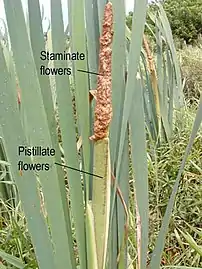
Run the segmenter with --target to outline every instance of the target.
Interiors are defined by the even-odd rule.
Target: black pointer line
[[[101,74],[94,72],[84,70],[78,69],[77,70],[77,71],[91,74],[102,76],[103,76],[105,75]]]
[[[65,165],[55,162],[56,165],[62,166],[76,171],[86,173],[84,174],[88,174],[99,178],[104,178],[102,176],[96,175],[85,171],[74,168],[69,166]]]

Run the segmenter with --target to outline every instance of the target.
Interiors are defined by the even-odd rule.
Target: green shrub
[[[185,1],[177,0],[170,0],[160,1],[158,2],[162,2],[163,7],[169,20],[172,31],[174,37],[180,40],[181,42],[184,41],[188,44],[192,44],[196,43],[202,34],[202,0],[183,0]],[[126,20],[127,25],[130,29],[132,25],[132,18],[133,12],[129,12]],[[148,10],[155,13],[158,10],[156,5],[153,1],[149,6]],[[147,21],[150,27],[154,30],[153,24],[147,15]],[[146,32],[150,35],[150,30]]]
[[[165,0],[163,4],[164,10],[165,10],[169,20],[174,37],[175,36],[181,39],[186,41],[186,43],[192,43],[198,39],[199,35],[201,35],[202,33],[202,0],[183,0],[185,1],[177,0]]]

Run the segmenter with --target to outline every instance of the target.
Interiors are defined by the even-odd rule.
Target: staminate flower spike
[[[102,30],[102,34],[100,38],[99,68],[99,72],[98,81],[96,92],[95,118],[94,125],[94,134],[89,138],[94,141],[94,153],[93,174],[98,174],[103,178],[99,179],[95,177],[93,179],[92,204],[92,210],[94,218],[95,232],[95,238],[97,254],[97,259],[98,269],[103,269],[105,268],[107,252],[107,246],[109,227],[110,201],[111,171],[110,151],[109,142],[109,127],[112,117],[112,103],[111,90],[112,78],[111,74],[112,54],[112,49],[111,49],[113,34],[113,20],[112,5],[109,1],[105,6]]]
[[[109,125],[111,121],[112,117],[112,104],[111,89],[112,79],[111,72],[112,54],[112,50],[111,46],[113,37],[113,23],[112,4],[109,2],[105,7],[104,13],[104,17],[102,29],[102,35],[100,38],[100,42],[99,65],[99,71],[98,73],[103,75],[98,75],[97,91],[96,96],[95,116],[94,127],[94,135],[89,138],[92,140],[99,140],[108,137],[108,133]]]

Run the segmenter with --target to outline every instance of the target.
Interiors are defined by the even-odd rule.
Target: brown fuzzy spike
[[[99,65],[99,74],[103,74],[98,76],[97,90],[96,97],[95,115],[94,128],[94,135],[89,138],[96,141],[104,138],[108,136],[109,125],[111,121],[112,117],[112,101],[111,92],[112,78],[111,71],[112,55],[112,51],[111,46],[113,38],[113,21],[112,4],[109,2],[105,7],[104,14],[104,18],[102,28],[102,34],[100,38],[100,42]]]

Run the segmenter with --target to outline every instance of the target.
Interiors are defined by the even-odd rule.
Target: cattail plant
[[[136,0],[134,6],[133,25],[131,33],[125,26],[125,4],[123,0],[99,1],[68,0],[68,43],[64,28],[61,0],[51,0],[51,22],[46,41],[43,32],[39,0],[28,0],[28,13],[26,22],[20,0],[4,0],[10,45],[6,46],[0,41],[0,156],[0,163],[4,173],[0,175],[0,182],[10,180],[16,186],[26,221],[26,226],[30,235],[33,247],[27,256],[20,252],[18,258],[0,249],[0,257],[4,267],[43,269],[122,269],[131,268],[146,269],[150,260],[149,269],[160,268],[161,257],[174,202],[183,169],[201,121],[202,106],[199,107],[193,129],[162,223],[158,238],[150,259],[148,259],[149,225],[149,202],[147,156],[147,131],[151,133],[156,123],[154,113],[161,119],[165,130],[168,134],[171,126],[173,110],[181,104],[181,78],[171,31],[165,12],[159,3],[158,12],[156,38],[158,45],[156,74],[152,65],[148,67],[146,59],[152,60],[150,54],[145,54],[142,47],[148,0]],[[50,164],[49,171],[26,171],[19,173],[17,166],[20,157],[16,153],[19,145],[48,147],[55,149],[55,156],[22,156],[21,161],[32,164],[44,162]],[[63,61],[45,62],[40,59],[40,52],[45,50],[62,53],[68,48],[69,52],[85,53],[85,59],[81,61]],[[42,76],[39,71],[41,64],[57,68],[72,67],[72,74],[52,77]],[[129,220],[130,216],[136,216],[137,236],[138,245],[133,244],[128,240]],[[161,48],[162,39],[167,45],[167,62]],[[130,257],[131,248],[137,251],[137,257]],[[19,84],[20,91],[16,89],[16,79]],[[60,129],[60,140],[58,140],[58,129]],[[158,107],[158,92],[159,96],[160,111]],[[137,213],[133,212],[133,208],[137,208]],[[5,155],[1,155],[2,147]],[[5,171],[10,175],[7,179]],[[9,166],[9,170],[3,169]]]
[[[151,85],[152,87],[155,104],[155,108],[158,121],[158,127],[157,132],[159,136],[161,124],[160,104],[159,97],[159,91],[158,87],[157,74],[155,65],[153,56],[150,49],[148,41],[146,35],[144,35],[143,38],[143,46],[146,53],[148,65],[148,69],[150,74]]]
[[[113,26],[113,16],[112,5],[110,2],[105,6],[104,13],[104,17],[102,27],[102,34],[100,38],[99,68],[96,96],[95,114],[94,121],[94,133],[90,138],[94,143],[94,165],[93,173],[100,176],[102,178],[93,178],[92,208],[94,217],[95,229],[95,237],[97,245],[98,269],[104,269],[105,267],[107,248],[109,225],[110,201],[111,171],[110,151],[109,140],[109,127],[112,117],[112,96],[111,92],[112,88],[112,77],[111,72],[112,58],[112,54]]]

